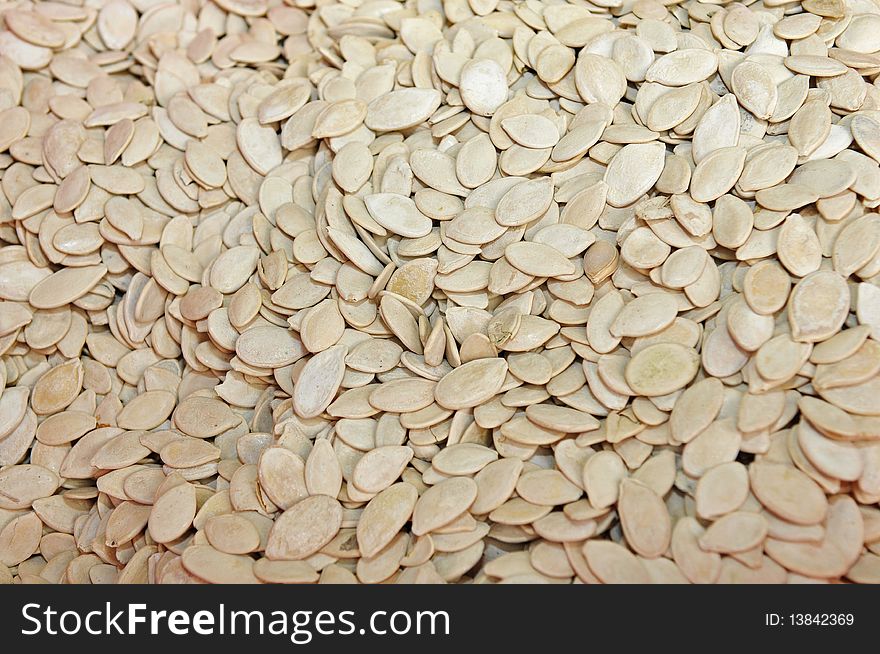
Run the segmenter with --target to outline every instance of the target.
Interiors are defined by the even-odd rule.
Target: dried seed
[[[367,5],[221,0],[205,9],[108,0],[91,9],[53,2],[5,9],[0,41],[2,192],[0,196],[0,491],[0,576],[9,583],[392,583],[721,582],[875,581],[880,449],[877,444],[880,382],[880,218],[880,122],[874,112],[878,16],[836,0],[803,0],[801,11],[763,10],[744,3],[611,6],[612,19],[570,4],[439,3],[437,11],[376,21]]]
[[[464,513],[474,502],[477,492],[477,485],[472,479],[465,477],[455,477],[443,481],[425,491],[419,498],[414,507],[412,518],[412,534],[419,536],[431,532],[448,524]]]
[[[364,123],[371,129],[377,132],[387,132],[403,130],[420,124],[429,118],[439,106],[441,101],[441,94],[433,89],[414,89],[402,89],[383,94],[372,101],[368,106]]]
[[[255,583],[259,582],[253,571],[255,567],[253,560],[247,556],[228,554],[215,549],[209,545],[193,545],[185,549],[181,558],[183,566],[189,573],[210,583]]]
[[[320,414],[331,402],[335,396],[343,377],[345,370],[345,357],[347,353],[347,347],[343,345],[337,345],[313,356],[303,368],[297,381],[293,398],[295,408],[298,414],[304,418],[311,418]]]
[[[373,556],[383,549],[399,532],[410,518],[418,498],[417,490],[409,483],[401,482],[388,487],[376,495],[365,507],[357,526],[357,541],[362,556]]]
[[[635,392],[647,396],[666,395],[684,387],[693,379],[699,369],[699,358],[692,349],[673,343],[658,343],[639,351],[629,362],[626,367],[626,381]]]
[[[197,499],[195,487],[187,483],[182,483],[166,490],[156,499],[151,510],[148,525],[149,532],[154,541],[161,543],[168,543],[182,536],[191,526],[196,513]]]
[[[648,558],[654,558],[664,553],[669,546],[672,527],[666,507],[662,500],[652,489],[638,481],[631,479],[624,479],[621,483],[619,495],[618,508],[621,519],[621,524],[628,544],[639,554]]]
[[[709,552],[734,553],[747,551],[758,546],[763,542],[767,532],[767,521],[759,514],[742,511],[730,513],[711,524],[707,530],[699,539],[700,547]]]
[[[811,342],[822,341],[839,331],[849,311],[850,303],[850,294],[842,277],[834,272],[826,271],[818,271],[809,275],[796,284],[791,293],[788,306],[788,316],[793,338],[801,342]]]
[[[760,501],[773,513],[784,519],[798,524],[809,525],[818,523],[825,517],[827,510],[827,501],[819,486],[799,470],[782,464],[767,462],[756,462],[749,467],[749,472],[752,490]]]
[[[339,530],[342,523],[343,513],[341,505],[334,499],[321,494],[304,499],[282,513],[276,520],[269,533],[266,548],[266,556],[271,559],[280,560],[302,560],[313,554],[329,543]]]
[[[491,59],[477,59],[468,62],[462,69],[459,84],[459,90],[462,100],[470,111],[478,115],[489,116],[507,100],[508,91],[505,73],[497,62]]]
[[[387,488],[397,480],[413,456],[413,452],[409,447],[401,446],[384,446],[371,450],[358,460],[351,474],[351,483],[364,493],[375,494]]]
[[[584,554],[591,571],[604,583],[648,583],[650,579],[647,571],[638,558],[624,547],[611,541],[595,540],[588,540],[583,548]]]
[[[463,364],[443,377],[434,390],[434,396],[438,404],[449,409],[461,409],[479,405],[491,399],[502,387],[508,367],[506,361],[500,358],[479,359]]]

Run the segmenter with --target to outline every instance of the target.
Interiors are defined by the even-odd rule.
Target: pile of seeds
[[[0,580],[9,583],[393,582],[397,583],[880,582],[880,219],[880,6],[873,0],[760,0],[748,4],[666,0],[320,0],[68,0],[0,4]]]

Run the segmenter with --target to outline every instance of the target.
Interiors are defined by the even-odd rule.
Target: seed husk
[[[591,7],[471,0],[404,15],[357,3],[275,3],[223,0],[207,7],[109,0],[90,9],[56,2],[6,8],[0,38],[0,191],[0,510],[0,580],[15,583],[639,583],[876,582],[880,486],[880,218],[880,120],[876,114],[877,16],[838,0],[804,0],[800,8],[641,2]]]
[[[341,505],[333,498],[321,495],[315,495],[302,500],[286,511],[276,520],[269,534],[266,549],[266,557],[276,560],[302,560],[313,554],[329,543],[339,530],[343,517]]]

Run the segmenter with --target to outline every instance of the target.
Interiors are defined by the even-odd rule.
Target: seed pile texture
[[[759,0],[750,3],[659,0],[23,0],[0,5],[0,583],[779,583],[880,581],[880,6],[876,0]]]

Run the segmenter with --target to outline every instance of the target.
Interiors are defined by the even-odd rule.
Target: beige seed
[[[54,413],[67,407],[79,393],[82,387],[84,373],[81,362],[77,359],[66,362],[52,369],[40,378],[35,385],[31,397],[31,405],[35,412],[41,415]]]
[[[436,384],[430,380],[414,378],[404,378],[385,383],[371,392],[369,398],[369,405],[375,409],[400,413],[422,410],[431,405],[434,399]]]
[[[804,454],[817,469],[831,477],[847,481],[854,481],[861,477],[863,469],[863,461],[857,448],[850,444],[835,441],[825,437],[806,422],[802,421],[797,427],[798,443]]]
[[[242,360],[251,365],[263,368],[283,367],[294,362],[306,354],[303,343],[287,330],[269,325],[265,325],[246,330],[238,338],[235,343],[236,353]]]
[[[455,477],[441,482],[425,491],[419,498],[414,508],[412,519],[412,533],[418,536],[428,533],[448,524],[467,510],[476,498],[477,486],[472,479],[465,477]]]
[[[792,214],[786,220],[779,234],[777,245],[777,251],[780,261],[790,273],[798,277],[803,277],[817,270],[821,263],[821,246],[815,232],[810,227],[798,214]]]
[[[357,463],[352,472],[351,481],[361,492],[375,494],[387,488],[397,480],[413,456],[413,452],[409,447],[401,446],[387,446],[374,449],[364,455]]]
[[[661,277],[664,285],[671,288],[682,288],[694,283],[698,280],[700,275],[707,264],[707,257],[704,250],[697,245],[674,251],[661,267]]]
[[[363,512],[357,526],[357,535],[358,545],[362,555],[367,557],[375,555],[389,543],[409,519],[418,498],[418,493],[414,487],[404,482],[400,482],[389,487],[379,493],[368,503]]]
[[[511,497],[523,466],[522,461],[514,458],[502,458],[487,465],[473,477],[477,485],[477,495],[471,508],[474,514],[478,515],[487,513],[499,507]]]
[[[620,207],[629,205],[650,189],[662,173],[664,161],[664,149],[658,144],[651,143],[647,144],[631,144],[627,145],[615,155],[606,171],[604,180],[608,187],[607,203],[615,207]]]
[[[767,119],[771,117],[776,106],[778,97],[776,85],[771,75],[762,65],[755,62],[746,61],[736,66],[731,75],[732,90],[743,107],[760,119]]]
[[[415,126],[423,122],[439,107],[441,99],[440,93],[433,89],[401,89],[379,96],[368,105],[366,116],[364,121],[367,127],[378,132],[396,131]]]
[[[298,414],[305,418],[311,418],[317,416],[328,406],[335,396],[343,377],[345,370],[345,357],[347,353],[347,347],[343,345],[337,345],[313,356],[303,368],[295,385],[294,399],[294,406]]]
[[[565,478],[558,470],[537,470],[530,472],[524,473],[520,478],[516,486],[517,493],[525,500],[531,503],[544,506],[550,506],[566,504],[577,500],[582,493],[581,489]]]
[[[260,545],[260,536],[255,526],[245,518],[232,514],[212,516],[205,524],[205,534],[210,544],[218,550],[230,554],[245,554],[254,550]]]
[[[530,404],[526,409],[525,413],[529,421],[546,429],[572,433],[591,431],[599,427],[598,421],[586,412],[567,407],[548,404]]]
[[[637,557],[624,547],[611,541],[595,540],[588,540],[584,546],[584,554],[591,571],[604,583],[620,583],[624,584],[637,583],[648,583],[650,579],[647,571]]]
[[[724,400],[723,391],[723,385],[716,379],[710,377],[696,383],[684,391],[673,408],[670,418],[670,431],[677,441],[685,443],[690,441],[713,421],[721,409]]]
[[[174,468],[185,468],[203,465],[216,460],[220,457],[220,449],[205,441],[191,438],[184,438],[172,441],[163,447],[159,453],[163,463]]]
[[[549,208],[553,199],[553,184],[551,179],[547,177],[539,177],[532,180],[522,181],[511,188],[500,198],[495,209],[495,219],[500,225],[514,227],[528,223],[543,215]]]
[[[814,342],[824,340],[839,330],[848,313],[850,304],[850,296],[842,277],[830,271],[819,271],[809,275],[796,284],[789,299],[788,314],[794,340],[805,342]]]
[[[179,404],[173,415],[174,425],[185,434],[199,438],[206,438],[215,436],[232,427],[237,423],[237,418],[227,405],[215,398],[194,396],[187,398]]]
[[[514,141],[525,147],[534,148],[545,148],[555,146],[559,139],[559,133],[554,124],[548,118],[538,115],[527,115],[508,118],[501,121],[501,126]]]
[[[759,514],[744,512],[735,512],[726,515],[712,524],[699,539],[700,547],[707,551],[727,553],[736,552],[744,552],[760,545],[763,541],[767,533],[767,521]]]
[[[657,58],[646,73],[646,81],[669,85],[680,86],[705,79],[714,73],[718,65],[717,57],[709,51],[693,49],[682,49]]]
[[[695,496],[697,513],[705,519],[712,519],[729,513],[741,507],[747,498],[749,490],[749,481],[747,468],[738,462],[730,462],[718,465],[712,468],[700,478],[697,484]]]
[[[463,102],[474,114],[487,116],[492,114],[507,98],[508,90],[504,72],[499,64],[490,58],[469,61],[462,69],[459,85],[459,89]]]
[[[56,473],[42,466],[30,464],[9,466],[0,472],[0,509],[15,510],[29,508],[35,500],[51,496],[60,484],[60,479]]]
[[[239,124],[236,131],[236,140],[243,157],[257,172],[264,175],[281,163],[282,157],[281,147],[278,138],[273,129],[261,126],[256,118],[245,118]]]
[[[156,499],[151,510],[148,525],[150,535],[156,542],[165,543],[175,540],[184,534],[191,526],[196,513],[196,504],[197,500],[195,487],[187,483],[182,483],[167,490]]]
[[[185,157],[186,163],[193,175],[207,187],[214,188],[221,187],[226,180],[226,167],[220,155],[208,145],[198,141],[190,140],[187,145]]]
[[[305,463],[304,480],[309,493],[313,495],[323,494],[335,498],[339,493],[343,480],[342,472],[336,455],[328,439],[319,439],[314,445]]]
[[[462,409],[482,404],[493,397],[502,387],[508,367],[506,361],[500,358],[479,359],[466,363],[444,376],[437,385],[434,391],[434,396],[438,404],[449,409]]]
[[[342,523],[343,512],[341,506],[335,499],[322,495],[317,495],[306,498],[281,514],[275,522],[269,534],[266,549],[266,556],[271,559],[280,560],[302,560],[319,550],[332,540],[339,530]]]
[[[126,429],[153,429],[161,424],[170,416],[173,410],[176,398],[172,393],[162,390],[148,391],[135,397],[117,415],[117,425]]]
[[[267,559],[259,559],[253,565],[253,574],[261,581],[265,583],[284,583],[288,584],[311,583],[318,581],[319,575],[308,563],[301,561],[274,561]]]
[[[538,277],[559,277],[575,273],[575,266],[557,250],[549,246],[532,242],[520,242],[509,245],[505,250],[504,256],[511,265],[526,274]]]
[[[691,476],[698,478],[717,465],[733,461],[736,457],[742,442],[741,434],[737,430],[732,419],[722,419],[715,421],[686,444],[682,452],[682,469]]]
[[[868,214],[846,225],[835,242],[832,254],[835,269],[843,275],[846,276],[857,270],[867,263],[877,252],[880,247],[880,239],[877,235],[878,222],[874,216]]]
[[[618,509],[621,519],[621,524],[628,544],[639,554],[648,558],[654,558],[664,553],[669,546],[671,535],[671,522],[663,501],[652,489],[638,481],[631,479],[624,479],[621,483],[619,494]]]
[[[706,532],[694,517],[684,517],[677,522],[673,531],[671,546],[674,561],[685,576],[693,583],[715,583],[721,572],[721,558],[719,554],[712,552],[707,552],[699,546],[699,538]]]
[[[651,293],[637,298],[625,305],[615,318],[609,328],[612,335],[619,337],[632,337],[645,336],[659,332],[671,325],[678,312],[678,306],[671,294],[662,293]]]
[[[182,558],[182,563],[188,572],[211,583],[259,583],[253,572],[255,566],[253,560],[247,556],[228,554],[215,549],[209,545],[195,545],[185,549]]]
[[[101,279],[108,270],[104,265],[98,265],[79,268],[66,268],[53,274],[36,284],[32,289],[28,297],[29,303],[34,307],[40,309],[49,309],[63,306],[78,299],[90,291]]]
[[[498,453],[491,449],[474,443],[459,443],[446,448],[432,459],[432,467],[442,474],[458,476],[474,474],[490,463],[498,459]]]
[[[575,67],[575,83],[578,93],[582,99],[588,102],[599,102],[613,107],[625,93],[626,81],[623,71],[617,62],[609,58],[583,51],[579,54]]]
[[[626,381],[635,392],[646,396],[665,395],[686,386],[696,374],[699,366],[698,357],[694,351],[681,345],[670,343],[657,343],[638,352],[626,366]]]
[[[480,134],[470,139],[462,145],[455,162],[457,176],[462,185],[468,188],[476,188],[489,181],[495,173],[497,165],[497,155],[494,145],[487,134]]]
[[[79,438],[96,427],[96,419],[91,414],[79,411],[72,411],[68,410],[49,416],[41,422],[36,431],[36,437],[39,441],[48,445],[61,445]]]
[[[612,505],[617,501],[620,483],[626,476],[626,467],[619,455],[610,451],[602,451],[589,458],[585,465],[583,474],[584,484],[591,505],[597,508],[604,508]]]
[[[773,314],[784,306],[788,298],[791,283],[789,277],[781,266],[774,262],[767,261],[759,263],[749,269],[744,280],[743,294],[746,300],[755,312],[766,315]]]
[[[287,509],[309,495],[305,475],[305,463],[300,455],[284,447],[267,447],[259,457],[258,466],[258,477],[262,489],[275,505],[283,509]]]
[[[39,546],[42,533],[43,524],[34,512],[28,512],[9,521],[0,532],[0,562],[9,567],[16,566],[27,559],[36,552]]]
[[[91,8],[51,2],[5,9],[0,44],[2,191],[0,195],[0,509],[0,581],[11,583],[695,583],[874,582],[879,550],[880,431],[880,218],[880,123],[874,110],[878,17],[856,2],[804,0],[800,9],[641,2],[598,12],[574,5],[471,0],[377,21],[370,5],[221,0],[205,8],[108,0]]]
[[[773,513],[786,520],[799,524],[809,525],[818,523],[823,519],[827,511],[827,500],[818,485],[797,469],[782,464],[766,462],[757,462],[748,467],[752,490],[760,501]]]
[[[745,164],[746,154],[744,149],[737,147],[731,148],[720,148],[715,150],[700,161],[693,173],[691,181],[691,197],[698,202],[707,202],[716,200],[729,191],[735,184],[739,178]]]
[[[425,236],[431,231],[431,221],[418,210],[415,204],[411,199],[392,193],[379,193],[365,197],[365,203],[372,217],[381,225],[392,232],[408,238],[417,238]]]

